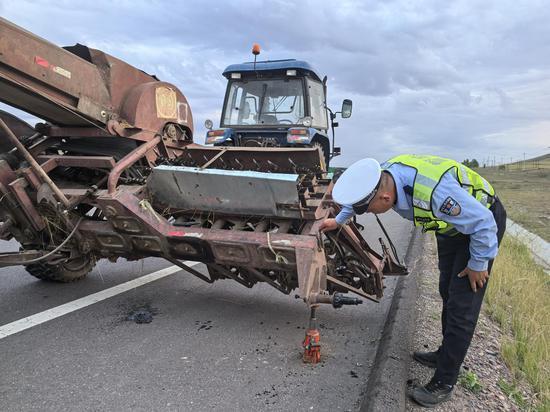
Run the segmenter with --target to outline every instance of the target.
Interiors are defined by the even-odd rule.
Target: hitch
[[[344,305],[358,305],[364,303],[361,299],[349,296],[347,296],[341,293],[334,293],[332,300],[332,305],[335,309],[340,308]]]

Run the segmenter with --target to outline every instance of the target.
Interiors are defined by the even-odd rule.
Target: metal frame
[[[248,287],[263,281],[285,294],[297,287],[299,297],[315,312],[316,305],[332,303],[334,307],[360,303],[358,299],[342,298],[340,292],[350,292],[375,302],[383,295],[383,275],[407,274],[406,268],[399,264],[394,250],[382,245],[382,255],[371,249],[353,222],[336,232],[325,235],[318,232],[322,220],[335,215],[339,209],[330,196],[334,181],[324,168],[320,150],[315,148],[206,147],[192,144],[192,117],[185,98],[178,89],[97,50],[87,49],[89,61],[49,43],[0,18],[0,49],[5,50],[0,67],[0,90],[12,90],[14,95],[0,94],[12,105],[37,114],[47,114],[53,124],[43,126],[31,138],[20,139],[0,117],[0,126],[13,149],[0,155],[0,238],[14,238],[23,246],[20,253],[0,254],[0,266],[27,265],[38,261],[52,267],[86,257],[93,264],[98,257],[138,259],[150,256],[160,256],[207,282],[223,279],[232,279]],[[171,204],[159,204],[150,194],[144,178],[158,164],[234,170],[299,174],[297,187],[298,203],[289,205],[296,213],[268,219],[263,216],[247,216],[247,211],[213,215],[209,210],[176,210]],[[81,152],[67,152],[58,148],[65,140],[103,137],[127,139],[136,145],[127,154],[115,156],[86,155]],[[209,277],[184,264],[181,259],[204,262],[209,270]],[[177,118],[160,108],[174,104],[175,98]],[[159,101],[158,89],[170,98]],[[182,106],[185,110],[185,118],[180,118]]]

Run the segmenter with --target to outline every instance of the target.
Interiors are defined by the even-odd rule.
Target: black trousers
[[[438,252],[440,276],[439,285],[439,290],[443,303],[443,307],[441,316],[443,340],[438,351],[439,355],[434,379],[443,383],[450,385],[456,384],[460,367],[465,357],[474,333],[486,288],[488,283],[475,293],[472,291],[468,277],[459,278],[457,275],[466,268],[470,256],[469,249],[470,235],[459,234],[455,236],[436,235]],[[506,211],[498,198],[491,207],[498,229],[497,235],[499,246],[505,231],[506,225]],[[491,260],[488,266],[489,274],[492,267],[493,261]]]

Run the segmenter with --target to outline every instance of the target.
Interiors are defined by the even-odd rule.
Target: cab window
[[[318,128],[323,129],[327,129],[328,125],[327,116],[327,112],[325,104],[324,91],[323,85],[320,82],[312,80],[308,78],[307,81],[308,92],[310,109],[312,120],[312,126]]]

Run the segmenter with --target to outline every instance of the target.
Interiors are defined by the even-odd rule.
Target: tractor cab
[[[334,127],[339,126],[334,120],[337,115],[326,106],[326,77],[322,80],[318,74],[310,64],[304,61],[290,59],[281,60],[243,63],[230,65],[222,73],[228,80],[219,129],[212,129],[213,124],[209,119],[204,123],[208,130],[205,144],[241,146],[278,147],[318,147],[322,150],[327,166],[331,158],[340,154],[340,149],[334,146]],[[352,104],[351,100],[344,100],[341,112],[343,119],[351,116]],[[332,149],[329,138],[329,129],[332,129]]]

